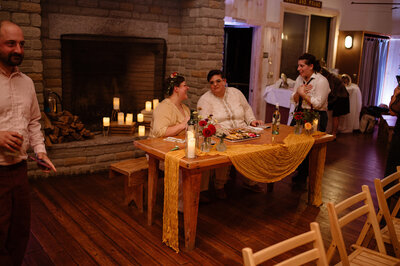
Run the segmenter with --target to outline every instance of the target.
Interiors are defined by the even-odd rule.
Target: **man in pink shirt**
[[[17,66],[21,64],[24,56],[24,36],[20,27],[10,21],[0,21],[0,28],[0,155],[0,265],[21,265],[29,238],[30,230],[30,201],[29,196],[30,192],[27,173],[27,147],[31,146],[39,159],[44,161],[47,166],[46,171],[57,171],[47,156],[39,122],[41,115],[33,82],[29,77],[19,71]]]

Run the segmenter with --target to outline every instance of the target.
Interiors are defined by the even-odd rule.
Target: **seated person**
[[[239,128],[249,126],[247,125],[256,126],[261,125],[262,121],[256,119],[250,106],[241,91],[232,87],[226,87],[226,80],[221,70],[211,70],[206,77],[210,85],[210,90],[201,96],[198,102],[197,106],[199,110],[199,114],[203,117],[208,117],[211,113],[214,119],[218,120],[218,125],[224,128]],[[229,167],[222,167],[215,170],[216,174],[214,184],[216,192],[216,196],[219,198],[226,198],[224,187],[228,179]],[[257,183],[247,179],[250,187],[257,191]]]
[[[188,98],[187,93],[189,87],[186,83],[184,77],[174,71],[166,81],[166,97],[153,111],[153,113],[149,137],[155,138],[182,135],[184,135],[186,131],[187,123],[190,117],[190,109],[185,104],[181,103]],[[202,179],[201,187],[201,191],[208,189],[208,176]],[[182,210],[182,196],[181,179],[180,177],[179,205],[179,209]],[[201,195],[200,202],[208,202],[209,200],[205,197]],[[159,168],[164,169],[163,163]]]

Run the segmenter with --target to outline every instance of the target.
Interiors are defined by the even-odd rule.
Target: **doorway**
[[[225,26],[224,31],[224,47],[223,70],[227,80],[227,82],[230,87],[234,87],[240,90],[246,98],[249,101],[249,89],[250,75],[252,44],[253,28],[248,26],[247,27],[243,26],[238,27],[236,26]]]

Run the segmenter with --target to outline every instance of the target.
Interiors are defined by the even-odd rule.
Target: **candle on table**
[[[142,126],[142,125],[138,127],[138,135],[141,136],[145,136],[145,126]]]
[[[120,98],[116,97],[115,97],[113,99],[113,109],[115,110],[119,110],[120,102]]]
[[[187,131],[187,139],[189,139],[194,138],[194,133],[191,131]]]
[[[195,158],[196,143],[196,139],[194,138],[188,138],[187,141],[188,141],[187,146],[187,158],[188,158],[192,159]]]
[[[137,115],[137,122],[143,122],[144,120],[144,115],[140,113],[138,114]]]
[[[103,117],[103,126],[106,127],[110,126],[110,117]]]
[[[318,130],[318,119],[314,119],[313,122],[313,130],[314,132]]]
[[[132,125],[133,121],[133,114],[131,113],[127,113],[126,118],[126,124],[128,125]]]
[[[159,102],[159,100],[157,99],[153,99],[153,109],[154,109],[158,106]]]
[[[145,110],[147,111],[151,111],[152,109],[152,102],[150,101],[146,101],[145,104]]]
[[[122,112],[118,112],[118,125],[123,125],[124,123],[124,113]]]

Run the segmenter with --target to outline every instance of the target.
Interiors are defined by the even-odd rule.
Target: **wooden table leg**
[[[149,155],[149,159],[148,164],[149,164],[148,173],[148,209],[147,211],[148,215],[147,219],[148,225],[152,225],[153,221],[153,211],[156,201],[157,188],[158,174],[159,164],[159,160],[154,157],[150,156]]]
[[[319,207],[322,203],[322,180],[324,172],[325,161],[326,157],[327,144],[324,143],[319,145],[315,145],[311,150],[309,156],[309,178],[308,199],[308,203],[314,206]]]
[[[183,187],[184,226],[185,234],[185,247],[187,250],[191,250],[195,248],[195,243],[197,224],[198,208],[199,204],[200,186],[202,174],[199,172],[192,173],[183,169],[182,183]]]

